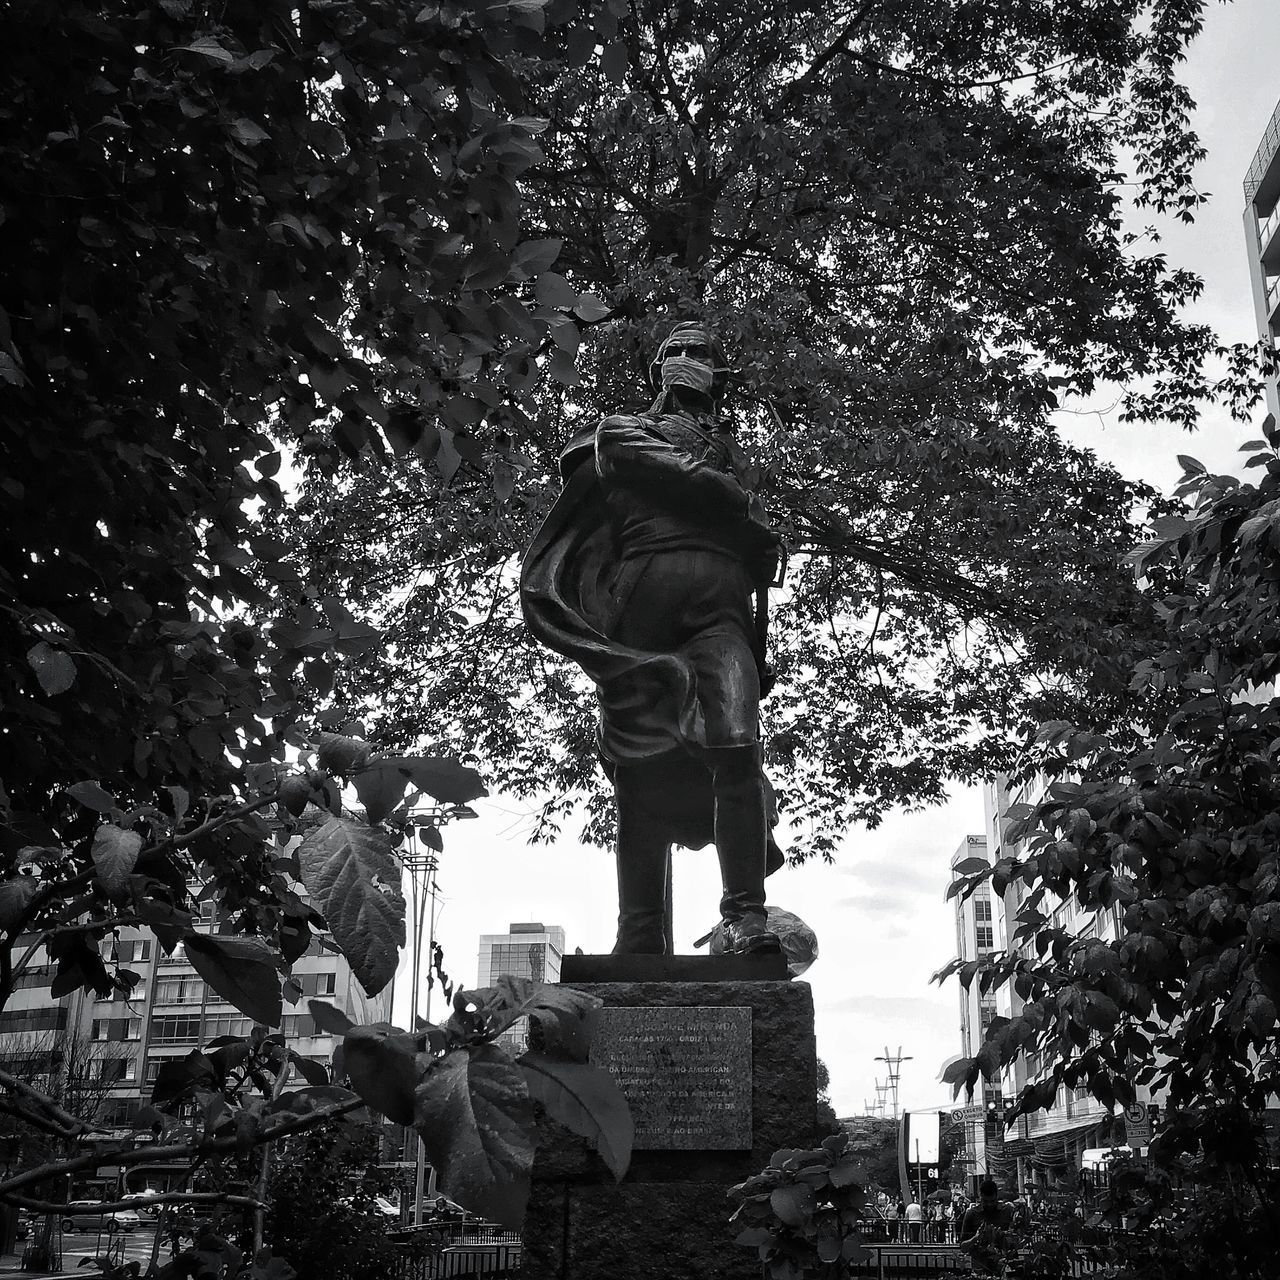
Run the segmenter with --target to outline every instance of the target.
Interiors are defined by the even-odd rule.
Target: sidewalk
[[[50,1280],[54,1277],[77,1277],[81,1280],[89,1280],[100,1273],[95,1269],[78,1266],[79,1261],[91,1251],[85,1248],[69,1249],[64,1247],[61,1270],[39,1269],[23,1271],[21,1263],[26,1242],[19,1242],[15,1252],[0,1254],[0,1277],[22,1277],[26,1280]]]

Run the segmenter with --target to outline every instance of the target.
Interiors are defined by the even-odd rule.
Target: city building
[[[990,1171],[1010,1186],[1046,1185],[1074,1175],[1081,1167],[1086,1151],[1110,1145],[1118,1127],[1113,1112],[1091,1096],[1086,1089],[1062,1089],[1050,1108],[1020,1117],[1013,1129],[1005,1131],[1002,1124],[987,1128],[986,1163]],[[1001,777],[985,789],[986,844],[992,861],[1021,855],[1022,847],[1010,838],[1011,808],[1039,803],[1046,788],[1042,777],[1014,787]],[[1119,936],[1121,927],[1118,909],[1087,912],[1073,900],[1063,901],[1051,897],[1041,906],[1057,926],[1078,937],[1096,936],[1109,943]],[[1017,930],[1017,914],[1029,891],[1021,880],[1014,881],[1003,896],[992,894],[994,946],[1006,951]],[[1005,1069],[994,1101],[1013,1101],[1025,1086],[1044,1077],[1048,1064],[1037,1054],[1021,1054]],[[1009,1018],[1020,1012],[1023,1002],[1008,982],[994,991],[995,1012]],[[1145,1090],[1139,1087],[1140,1100],[1150,1102]]]
[[[957,956],[964,961],[978,960],[997,949],[994,901],[990,881],[982,883],[969,897],[958,894],[952,899],[955,911]],[[967,987],[958,983],[961,1055],[965,1057],[974,1057],[982,1044],[984,1033],[996,1012],[995,992],[982,992],[976,980]],[[973,1105],[981,1109],[976,1117],[972,1115],[964,1122],[964,1146],[954,1162],[964,1168],[967,1180],[972,1182],[986,1172],[988,1156],[982,1116],[990,1104],[1001,1105],[999,1082],[985,1082],[982,1097],[974,1096]],[[987,835],[970,834],[963,839],[953,854],[950,863],[953,880],[967,873],[962,869],[974,859],[989,861]]]
[[[154,1081],[165,1062],[181,1057],[219,1037],[249,1035],[254,1022],[205,985],[179,945],[167,955],[148,931],[126,928],[107,938],[102,947],[109,966],[136,973],[138,980],[128,993],[116,991],[103,998],[81,990],[54,999],[51,988],[56,969],[41,944],[36,946],[0,1019],[0,1064],[65,1101],[66,1106],[108,1133],[130,1130],[141,1107],[148,1105]],[[316,1026],[306,1004],[311,997],[330,1001],[357,1022],[384,1020],[390,1017],[390,991],[371,999],[365,995],[344,957],[313,940],[311,947],[294,965],[282,1028],[288,1045],[302,1057],[329,1064],[336,1040]],[[215,904],[204,902],[194,928],[207,933],[215,931]],[[159,1171],[142,1169],[130,1174],[138,1186],[165,1181]],[[22,1133],[5,1134],[8,1159],[17,1159]]]
[[[1259,336],[1273,342],[1280,333],[1280,103],[1278,103],[1265,129],[1244,181],[1245,206],[1244,219],[1247,255]],[[1272,424],[1280,422],[1280,392],[1273,378],[1267,385],[1267,406]]]
[[[501,975],[526,978],[541,982],[556,983],[560,980],[561,963],[565,948],[565,930],[557,925],[544,926],[541,922],[512,922],[506,934],[482,935],[480,939],[478,974],[478,987],[483,988],[493,986]],[[513,1053],[523,1052],[528,1043],[527,1019],[522,1019],[499,1038],[498,1042]]]

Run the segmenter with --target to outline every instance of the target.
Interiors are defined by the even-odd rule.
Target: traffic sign
[[[956,1108],[951,1111],[951,1120],[956,1123],[974,1123],[982,1120],[985,1114],[985,1108],[980,1104],[973,1104]]]
[[[1150,1112],[1147,1104],[1143,1102],[1136,1102],[1125,1108],[1126,1142],[1132,1148],[1137,1149],[1150,1143],[1152,1136],[1152,1124]]]

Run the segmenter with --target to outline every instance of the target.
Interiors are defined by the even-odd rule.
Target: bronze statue
[[[697,849],[714,839],[722,871],[723,949],[738,953],[777,948],[778,938],[766,927],[764,878],[784,861],[771,833],[773,799],[761,767],[757,707],[767,675],[764,650],[768,586],[773,582],[782,546],[749,482],[750,468],[718,406],[729,372],[720,343],[700,324],[680,324],[662,344],[649,370],[658,398],[647,413],[610,416],[572,439],[559,459],[564,488],[526,555],[520,584],[525,618],[536,639],[576,661],[596,682],[600,706],[599,749],[616,791],[619,909],[616,953],[663,953],[669,949],[668,887],[672,843]]]

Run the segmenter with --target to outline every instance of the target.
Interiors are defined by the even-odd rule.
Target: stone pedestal
[[[727,1189],[762,1169],[777,1148],[811,1146],[816,1139],[816,1058],[812,997],[807,983],[728,977],[710,981],[572,981],[572,985],[605,1001],[596,1054],[629,1095],[639,1132],[628,1176],[618,1185],[588,1143],[544,1119],[524,1235],[524,1275],[531,1280],[759,1280],[759,1264],[753,1252],[734,1245]]]

